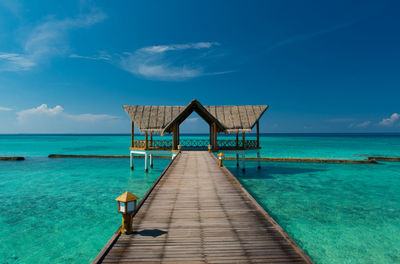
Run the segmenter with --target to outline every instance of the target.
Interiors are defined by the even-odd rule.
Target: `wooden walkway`
[[[210,153],[199,151],[181,153],[157,185],[134,218],[133,225],[134,233],[129,235],[121,235],[104,258],[102,263],[313,263],[309,258],[280,227],[254,200],[230,173],[227,169],[218,167],[217,161]]]

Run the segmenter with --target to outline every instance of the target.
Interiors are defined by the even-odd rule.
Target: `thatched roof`
[[[269,105],[238,105],[234,106],[204,106],[208,111],[220,121],[225,128],[225,132],[228,133],[247,132],[251,132],[251,130],[267,109]]]
[[[126,105],[122,107],[128,114],[134,122],[141,132],[150,132],[160,134],[171,132],[171,128],[174,123],[180,124],[195,110],[208,124],[216,123],[219,132],[231,133],[242,132],[251,132],[251,130],[262,115],[267,109],[269,105],[250,105],[228,106],[202,106],[197,100],[193,100],[186,106],[148,106]]]

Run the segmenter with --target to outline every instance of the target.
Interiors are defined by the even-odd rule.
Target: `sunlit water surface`
[[[169,159],[156,159],[154,168],[148,174],[143,171],[143,160],[137,160],[133,173],[129,168],[129,159],[48,159],[47,154],[127,154],[131,136],[89,135],[0,135],[0,156],[25,156],[28,160],[17,162],[0,162],[0,263],[89,263],[97,254],[120,224],[121,218],[117,212],[115,198],[127,190],[142,197],[168,164]],[[290,163],[262,163],[262,170],[257,170],[255,162],[247,162],[247,169],[245,174],[236,168],[235,161],[225,163],[255,198],[317,263],[400,263],[400,163],[382,163],[378,165]],[[267,135],[261,137],[262,156],[275,157],[297,157],[363,159],[367,156],[400,156],[400,135]],[[209,136],[198,135],[190,137],[205,139]]]

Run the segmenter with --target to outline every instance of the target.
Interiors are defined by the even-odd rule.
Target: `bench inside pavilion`
[[[257,153],[258,162],[260,167],[259,121],[269,105],[242,105],[220,106],[203,106],[198,100],[192,100],[187,106],[156,106],[124,105],[123,108],[131,118],[131,136],[130,159],[130,165],[133,170],[133,155],[143,155],[145,159],[145,170],[153,166],[153,155],[170,155],[173,159],[179,150],[209,150],[213,152],[233,153],[236,154],[237,165],[239,165],[239,154],[242,154],[242,169],[245,170],[245,157],[246,153],[253,152]],[[190,139],[180,138],[180,125],[195,111],[209,126],[209,139]],[[136,125],[142,134],[144,132],[144,140],[136,140],[134,137],[134,126]],[[172,139],[153,140],[153,135],[159,135],[163,136],[166,134],[172,134]],[[246,134],[251,132],[256,125],[256,139],[252,140],[246,139]],[[233,134],[237,137],[234,139],[218,139],[218,134]]]

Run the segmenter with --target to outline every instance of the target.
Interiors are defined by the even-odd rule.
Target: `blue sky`
[[[129,119],[120,106],[125,104],[184,105],[195,98],[205,105],[254,104],[269,104],[270,108],[261,120],[261,132],[400,132],[400,15],[400,4],[396,1],[157,1],[35,1],[0,0],[0,133],[129,133]],[[206,131],[203,121],[194,116],[184,125],[184,132]]]

